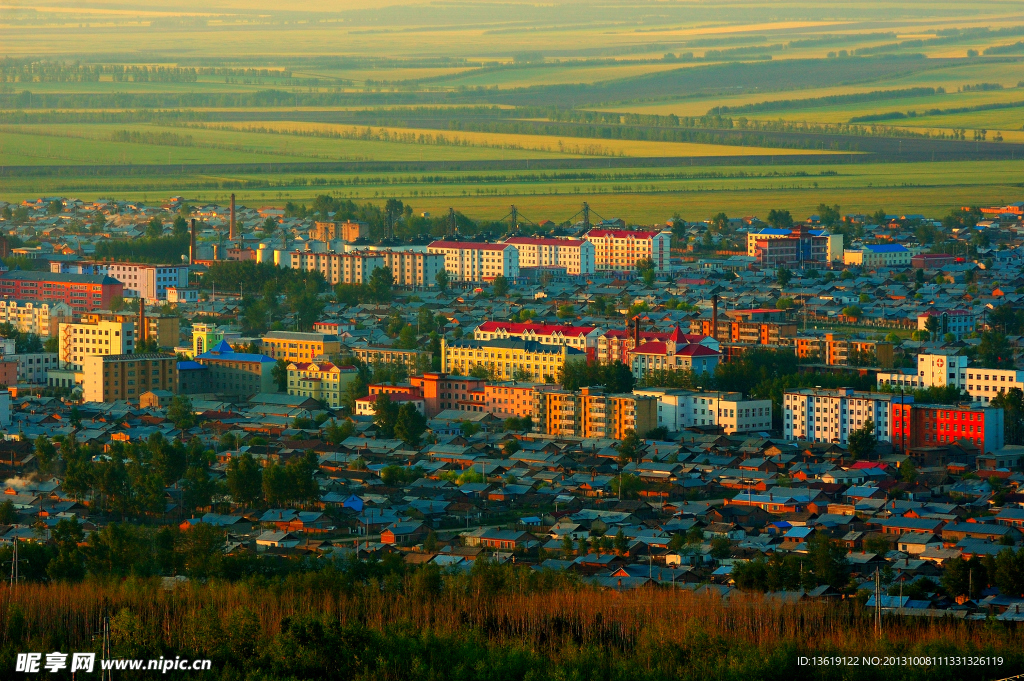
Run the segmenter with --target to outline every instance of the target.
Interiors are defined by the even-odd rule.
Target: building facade
[[[497,381],[522,380],[536,382],[553,382],[558,380],[566,361],[584,361],[586,356],[584,352],[565,345],[548,345],[533,341],[513,339],[482,341],[464,339],[451,341],[441,339],[442,354],[441,369],[444,373],[469,375],[477,365],[486,368]]]
[[[410,391],[424,398],[426,416],[431,417],[447,409],[458,409],[458,404],[469,400],[473,391],[483,390],[486,383],[485,379],[461,375],[454,375],[442,372],[425,372],[421,375],[409,377]]]
[[[601,328],[554,325],[535,323],[521,323],[490,321],[482,324],[474,330],[474,339],[483,341],[510,338],[535,341],[549,345],[566,345],[587,353],[588,360],[596,358],[598,340],[603,332]]]
[[[844,251],[844,264],[870,268],[877,267],[910,267],[912,255],[910,251],[900,244],[878,244],[876,245],[865,245],[860,249]]]
[[[535,392],[534,428],[539,432],[555,435],[589,438],[607,438],[622,440],[630,430],[642,436],[657,427],[657,397],[630,393],[620,394],[607,394],[597,388],[582,388],[576,391],[556,389]]]
[[[332,408],[340,408],[346,387],[357,376],[355,367],[340,367],[328,362],[299,362],[288,364],[288,394],[309,397],[319,400]]]
[[[768,247],[764,243],[758,243],[775,239],[804,238],[796,253],[790,254],[798,262],[802,260],[813,260],[815,256],[824,258],[823,262],[837,262],[843,260],[843,234],[832,234],[825,230],[812,230],[802,226],[793,229],[765,228],[747,233],[747,255],[751,257],[760,257],[762,251]]]
[[[222,340],[203,354],[195,355],[194,362],[208,368],[207,377],[209,384],[208,390],[217,394],[246,399],[258,393],[276,392],[277,384],[272,375],[275,360],[263,354],[236,353],[226,341]]]
[[[3,359],[16,362],[17,382],[38,385],[44,385],[48,383],[48,373],[51,369],[56,370],[60,368],[59,353],[45,352],[28,353],[4,355]]]
[[[1013,369],[987,369],[969,366],[967,357],[958,355],[934,354],[919,354],[916,376],[909,377],[899,372],[879,373],[877,378],[879,387],[885,385],[899,387],[902,381],[904,388],[955,387],[966,392],[975,403],[986,404],[1000,394],[1005,393],[1014,388],[1024,390],[1024,371]]]
[[[264,334],[262,341],[262,351],[264,355],[274,359],[283,359],[290,362],[311,362],[320,357],[340,353],[341,345],[337,336],[330,334],[299,332],[274,331]]]
[[[431,351],[416,349],[403,349],[390,346],[359,346],[351,348],[351,354],[364,363],[369,365],[378,364],[393,364],[397,363],[404,364],[407,370],[411,374],[417,373],[431,366],[432,356]]]
[[[836,443],[846,446],[850,433],[863,428],[868,419],[873,422],[875,435],[879,441],[891,442],[890,416],[892,403],[913,403],[913,396],[883,393],[855,392],[852,388],[824,389],[807,388],[786,391],[783,400],[783,434],[785,439]]]
[[[76,274],[66,274],[15,270],[0,273],[0,297],[19,300],[54,303],[63,302],[72,308],[75,312],[90,311],[98,309],[109,309],[113,298],[124,296],[124,285],[117,279],[104,275]]]
[[[917,327],[919,331],[926,331],[929,318],[935,318],[938,323],[938,335],[943,338],[946,334],[952,333],[959,341],[963,336],[973,333],[976,327],[977,315],[972,310],[966,309],[939,310],[929,310],[917,316]]]
[[[891,408],[893,429],[891,441],[896,448],[904,452],[911,448],[939,446],[963,441],[978,448],[981,453],[987,453],[1004,448],[1004,409],[973,404],[961,405],[941,405],[892,402]]]
[[[140,339],[144,337],[147,341],[156,341],[161,348],[176,348],[180,342],[180,321],[178,317],[169,315],[147,313],[145,317],[146,327],[145,337],[140,334]],[[122,323],[134,323],[137,327],[139,319],[138,314],[119,312],[94,312],[82,314],[81,321],[85,323],[97,323],[101,321],[110,321]]]
[[[701,392],[677,389],[636,389],[633,394],[653,396],[658,400],[657,414],[659,427],[663,426],[671,432],[679,432],[689,427],[711,425],[720,425],[726,434],[741,432],[768,431],[772,429],[772,400],[746,399],[741,393],[729,392]]]
[[[428,253],[444,255],[444,268],[454,281],[471,282],[491,281],[499,275],[509,279],[514,279],[519,276],[519,252],[515,246],[505,243],[462,242],[441,240],[433,242],[428,246]]]
[[[635,269],[637,261],[649,258],[653,260],[656,272],[664,272],[670,268],[671,250],[671,232],[617,229],[591,229],[582,238],[594,244],[595,271],[630,271]]]
[[[810,335],[802,334],[788,341],[794,345],[797,357],[812,363],[843,366],[873,366],[888,368],[893,366],[894,359],[893,344],[887,341],[878,341],[840,336],[833,333],[825,333],[818,335]]]
[[[82,369],[86,358],[95,355],[121,355],[133,353],[136,344],[134,322],[102,321],[95,323],[60,324],[58,335],[58,355],[63,368]]]
[[[437,287],[437,277],[440,272],[445,269],[445,256],[440,254],[406,250],[383,249],[372,252],[383,255],[385,266],[391,270],[395,285],[400,286],[423,287]]]
[[[68,303],[60,302],[9,300],[0,300],[0,324],[8,323],[14,326],[19,332],[35,334],[43,338],[57,335],[59,324],[73,322],[74,311]]]
[[[720,352],[701,343],[706,337],[685,335],[678,325],[666,340],[646,341],[628,351],[628,362],[634,376],[638,379],[649,373],[656,371],[692,371],[697,374],[713,373],[720,359]]]
[[[359,251],[344,253],[326,252],[322,253],[307,251],[292,251],[290,255],[291,269],[321,273],[328,284],[364,284],[368,282],[372,272],[376,269],[385,267],[385,259],[379,252]]]
[[[159,265],[144,263],[76,261],[78,262],[55,261],[51,263],[51,273],[109,276],[121,282],[124,288],[124,296],[141,298],[149,300],[166,300],[168,287],[187,287],[189,283],[188,276],[189,266],[181,264],[169,264]]]
[[[537,237],[511,237],[506,239],[505,243],[513,245],[518,251],[519,266],[523,268],[532,267],[564,267],[568,275],[584,275],[593,274],[596,270],[596,248],[593,242],[586,240]]]
[[[156,353],[144,354],[98,355],[85,356],[83,376],[84,399],[88,402],[110,402],[120,400],[132,402],[138,401],[142,394],[149,391],[164,390],[177,394],[177,356]]]

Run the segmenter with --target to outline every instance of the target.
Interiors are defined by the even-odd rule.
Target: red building
[[[909,402],[902,404],[893,399],[891,406],[891,440],[894,447],[902,451],[921,446],[933,446],[965,441],[983,453],[1001,449],[1004,445],[1004,416],[1002,408],[967,405],[934,405]]]
[[[0,297],[22,300],[35,300],[51,302],[65,302],[77,312],[101,309],[110,309],[112,298],[124,295],[124,285],[118,280],[107,275],[69,274],[18,270],[0,273]]]
[[[474,390],[483,388],[486,383],[484,379],[462,376],[455,376],[440,372],[427,372],[420,376],[410,377],[409,382],[413,393],[419,395],[425,401],[426,417],[432,417],[446,409],[458,409],[457,402],[470,399],[468,394]]]

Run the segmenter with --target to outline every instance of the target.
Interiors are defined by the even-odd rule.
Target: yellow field
[[[331,124],[269,121],[243,124],[231,123],[204,123],[202,128],[261,134],[260,129],[275,131],[286,135],[294,134],[304,140],[303,132],[357,136],[369,130],[375,135],[387,134],[397,139],[419,138],[424,136],[447,140],[453,146],[472,146],[488,148],[528,150],[551,153],[590,156],[618,156],[641,157],[679,156],[815,155],[821,153],[813,150],[781,149],[701,144],[579,138],[573,137],[437,130],[391,127],[373,127]]]

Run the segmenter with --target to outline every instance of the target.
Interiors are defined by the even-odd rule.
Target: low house
[[[942,543],[937,535],[929,532],[912,532],[900,536],[897,542],[898,550],[913,555],[919,555],[925,552],[929,548],[941,547]]]
[[[422,522],[416,521],[408,521],[404,522],[397,522],[390,525],[381,532],[381,543],[391,545],[396,545],[409,546],[417,543],[427,536],[428,532],[427,528]]]
[[[300,539],[296,536],[289,532],[276,530],[272,531],[267,531],[258,536],[256,540],[257,550],[265,550],[269,548],[294,548],[300,543]]]
[[[508,550],[523,549],[533,545],[537,541],[535,536],[525,531],[507,530],[498,530],[493,529],[482,532],[479,538],[479,545],[486,548]]]
[[[988,524],[984,523],[967,522],[965,523],[956,523],[947,525],[942,528],[942,541],[947,544],[954,544],[964,539],[980,539],[997,542],[1005,538],[1012,542],[1017,541],[1020,537],[1020,532],[1015,528],[1005,525]]]

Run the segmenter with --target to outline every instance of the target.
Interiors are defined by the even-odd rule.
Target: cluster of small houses
[[[900,474],[907,456],[887,451],[877,460],[854,462],[835,444],[787,442],[770,438],[686,432],[677,442],[645,441],[639,458],[620,468],[617,441],[532,435],[503,431],[437,435],[416,449],[398,440],[376,439],[371,419],[356,419],[357,434],[333,445],[317,430],[287,428],[288,419],[315,415],[316,409],[279,394],[276,404],[197,404],[201,425],[184,432],[174,429],[160,409],[138,410],[122,404],[80,405],[81,426],[71,426],[67,407],[49,397],[16,399],[12,431],[20,437],[0,443],[0,460],[13,467],[0,501],[12,501],[19,514],[18,524],[0,529],[0,542],[46,540],[38,525],[49,527],[73,513],[90,532],[103,522],[91,514],[89,503],[63,494],[60,478],[41,476],[35,469],[32,441],[37,436],[75,435],[78,442],[103,447],[113,442],[144,440],[156,432],[216,447],[226,432],[237,436],[241,445],[219,450],[209,475],[224,479],[229,460],[248,452],[261,461],[285,461],[311,450],[319,457],[319,501],[300,507],[257,509],[240,507],[226,499],[206,513],[184,514],[178,485],[166,489],[166,510],[159,522],[179,524],[183,531],[203,522],[225,530],[225,553],[311,554],[364,559],[394,553],[410,564],[435,564],[449,570],[470,570],[475,560],[509,561],[536,570],[572,571],[599,587],[622,590],[658,585],[712,592],[728,597],[735,589],[731,573],[738,563],[779,552],[805,552],[814,536],[824,534],[845,546],[852,578],[872,590],[876,571],[888,565],[897,580],[908,585],[921,578],[940,582],[945,563],[956,558],[992,555],[1021,543],[1024,526],[1024,493],[1017,491],[1024,474],[997,470],[1000,507],[991,481],[952,478],[944,467],[920,467],[912,482]],[[886,598],[883,604],[917,614],[1024,619],[1024,600],[989,590],[976,600]],[[840,597],[832,588],[774,594],[785,599]],[[976,454],[948,444],[950,457],[963,461]],[[635,475],[626,498],[618,498],[618,481]],[[888,542],[888,552],[871,552],[879,537]]]

